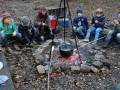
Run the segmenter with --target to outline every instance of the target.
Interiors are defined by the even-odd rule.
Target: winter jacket
[[[110,24],[109,27],[111,30],[115,30],[115,31],[120,33],[120,24],[114,25],[115,24]]]
[[[74,16],[73,24],[75,27],[79,27],[82,26],[86,29],[88,29],[88,21],[86,16],[78,17],[77,15],[75,18]],[[79,24],[80,22],[80,26]]]
[[[6,26],[4,26],[2,20],[0,23],[0,31],[1,31],[6,35],[12,35],[12,33],[16,31],[17,33],[17,28],[15,24],[13,23],[15,22],[11,22]]]
[[[97,17],[98,16],[93,16],[92,20],[92,24],[94,24],[94,27],[97,28],[104,28],[106,18],[103,14],[103,16]],[[95,23],[96,19],[98,22],[99,23]]]
[[[28,27],[24,26],[24,22],[21,18],[19,25],[18,26],[18,30],[20,33],[25,32],[29,32],[27,33],[32,34],[34,32],[34,28],[31,21],[29,22],[29,26]]]
[[[41,14],[43,13],[37,13],[39,14],[35,17],[34,22],[34,26],[37,27],[39,26],[39,23],[44,23],[48,24],[48,17],[47,13],[44,15]]]

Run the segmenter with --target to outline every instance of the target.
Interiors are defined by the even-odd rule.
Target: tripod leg
[[[66,34],[65,29],[65,25],[66,13],[66,0],[64,0],[64,41],[65,43],[65,38]]]
[[[50,48],[49,58],[48,62],[49,60],[49,65],[48,78],[48,90],[50,90],[50,86],[49,88],[50,84],[49,86],[50,80],[50,73],[51,63],[52,53],[53,51],[52,50],[54,42],[54,36],[52,39],[51,47]],[[60,11],[61,8],[62,0],[61,0],[59,6],[59,12],[58,12],[56,24],[55,29],[56,29],[58,21],[58,20],[60,13],[61,9]]]

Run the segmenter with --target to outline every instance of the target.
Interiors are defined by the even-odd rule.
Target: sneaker
[[[44,36],[42,36],[40,37],[43,42],[45,40]]]
[[[82,40],[85,42],[89,42],[89,40],[87,39]]]
[[[97,41],[95,39],[93,42],[93,45],[97,45]]]
[[[3,67],[3,64],[4,63],[0,62],[0,71]]]
[[[8,76],[4,75],[0,75],[0,84],[4,84],[7,80],[8,82],[9,77],[8,79]]]
[[[2,47],[0,45],[0,51],[2,51]]]

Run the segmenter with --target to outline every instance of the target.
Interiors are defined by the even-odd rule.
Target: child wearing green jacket
[[[8,42],[7,41],[9,38],[14,37],[18,38],[19,40],[21,38],[21,34],[17,32],[17,28],[12,19],[10,15],[11,14],[6,14],[8,15],[4,15],[1,22],[0,23],[0,44],[2,47],[6,47]]]

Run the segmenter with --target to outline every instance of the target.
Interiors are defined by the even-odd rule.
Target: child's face
[[[102,16],[102,13],[98,12],[96,14],[97,18],[98,17]]]
[[[83,14],[82,13],[78,13],[78,17],[81,17]]]
[[[119,20],[115,19],[113,21],[114,24],[119,24]]]
[[[29,21],[25,21],[27,22],[24,22],[24,26],[28,27],[29,25]]]
[[[9,17],[5,19],[4,22],[6,24],[7,24],[12,21],[12,18]]]
[[[46,13],[46,11],[42,11],[42,14],[45,15]]]

